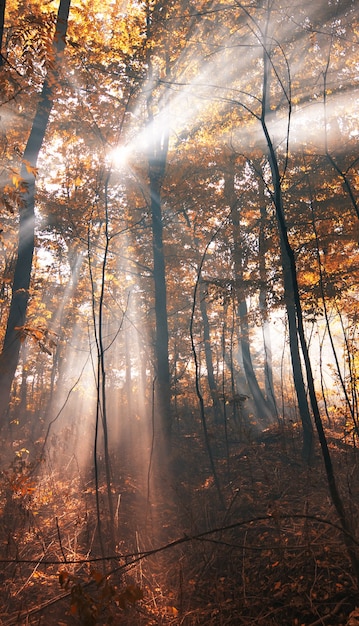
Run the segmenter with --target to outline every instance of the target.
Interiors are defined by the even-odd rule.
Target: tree
[[[158,395],[158,409],[162,425],[160,430],[168,443],[171,435],[171,399],[168,338],[167,303],[167,293],[165,261],[163,242],[163,229],[161,205],[161,190],[165,173],[168,148],[168,130],[166,129],[162,132],[155,131],[150,150],[149,161],[149,181],[150,207],[152,219],[153,254],[153,272],[155,296],[155,315],[156,321],[155,340],[156,372]],[[158,126],[150,111],[149,123]]]
[[[270,330],[269,313],[267,301],[269,291],[268,286],[269,279],[266,264],[266,257],[267,247],[266,236],[268,217],[267,218],[266,201],[264,191],[264,185],[262,179],[259,180],[260,192],[263,199],[260,208],[260,221],[258,246],[259,260],[259,277],[260,281],[259,302],[259,308],[261,316],[263,341],[265,359],[264,360],[264,374],[266,398],[270,408],[272,415],[278,415],[278,411],[275,393],[273,374],[271,337]]]
[[[253,398],[256,407],[257,419],[267,425],[271,422],[272,418],[271,412],[269,404],[266,400],[260,387],[255,373],[252,360],[249,334],[248,311],[245,289],[243,285],[243,267],[245,262],[243,258],[243,245],[242,243],[243,237],[241,232],[239,200],[237,198],[235,190],[235,154],[230,154],[227,161],[225,174],[224,193],[229,204],[233,236],[233,253],[234,277],[236,288],[236,293],[238,293],[238,315],[240,323],[240,334],[241,350],[245,375],[247,380],[249,391]]]
[[[219,424],[223,423],[223,411],[220,399],[221,395],[223,399],[223,390],[221,391],[218,387],[214,372],[211,341],[209,320],[208,316],[206,299],[207,297],[207,290],[204,281],[199,277],[199,304],[202,318],[203,330],[203,338],[205,358],[208,384],[212,400],[214,412],[214,419],[215,423]]]
[[[4,58],[2,53],[4,25],[5,13],[6,0],[1,0],[0,3],[0,67],[4,65]]]
[[[61,0],[59,6],[53,46],[54,56],[43,84],[31,130],[22,159],[22,164],[20,174],[15,184],[20,186],[20,210],[18,251],[12,287],[12,295],[7,324],[6,332],[0,357],[0,414],[2,422],[9,403],[12,383],[14,378],[18,362],[20,347],[26,322],[26,314],[29,298],[30,281],[34,248],[35,226],[35,181],[37,170],[37,162],[43,142],[55,95],[58,79],[57,69],[52,64],[59,64],[61,60],[61,54],[65,47],[65,42],[70,6],[70,0]]]
[[[304,330],[303,314],[297,277],[297,271],[294,253],[289,241],[284,211],[281,177],[276,153],[267,123],[270,71],[274,68],[266,31],[263,43],[263,92],[262,101],[261,124],[268,148],[268,158],[271,171],[273,190],[273,201],[275,206],[281,245],[283,276],[288,323],[294,327],[292,331],[299,339],[303,357],[311,406],[322,452],[331,497],[343,529],[344,539],[356,578],[359,580],[359,560],[354,546],[351,539],[354,533],[337,486],[332,462],[316,395],[312,366]],[[312,443],[311,430],[306,418],[304,422],[302,416],[304,439],[304,448],[303,452],[306,458],[310,460]],[[304,383],[301,371],[295,372],[297,341],[293,336],[295,349],[292,359],[295,383],[298,384],[296,380],[296,372],[299,379],[299,389],[302,394],[304,390]],[[269,27],[269,18],[265,27]]]

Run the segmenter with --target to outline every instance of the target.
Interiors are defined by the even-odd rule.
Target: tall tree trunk
[[[309,395],[312,410],[323,458],[331,500],[335,508],[343,530],[343,537],[357,582],[359,581],[359,559],[356,544],[350,539],[355,537],[355,531],[347,514],[337,485],[329,449],[317,400],[311,363],[304,330],[303,316],[298,283],[295,255],[289,241],[283,205],[282,185],[277,156],[266,122],[266,116],[268,109],[268,102],[270,71],[270,48],[266,47],[266,37],[263,43],[263,86],[261,124],[267,145],[273,187],[272,198],[275,207],[280,239],[282,258],[284,287],[286,299],[287,312],[291,315],[293,319],[288,318],[288,322],[293,325],[293,336],[295,325],[296,349],[297,351],[299,338],[304,362]],[[309,461],[312,445],[312,434],[307,423],[308,430],[306,434],[309,439],[307,443],[308,447],[304,451]]]
[[[155,357],[156,365],[158,410],[160,416],[162,434],[168,442],[171,436],[171,403],[169,357],[169,350],[168,346],[169,340],[167,312],[167,297],[165,261],[163,242],[163,227],[161,201],[161,191],[166,165],[168,145],[168,136],[163,140],[155,136],[151,154],[149,158],[149,172],[150,206],[152,220],[153,254],[153,268],[155,299],[155,317],[156,321],[155,342]]]
[[[214,413],[214,418],[216,423],[223,423],[224,415],[220,401],[218,387],[215,378],[214,373],[210,334],[209,320],[208,318],[206,298],[206,289],[203,281],[200,277],[199,282],[199,291],[200,307],[203,323],[204,346],[207,374],[207,378],[213,405]]]
[[[243,293],[243,257],[240,228],[240,216],[238,202],[234,186],[235,168],[235,154],[229,154],[227,161],[227,170],[225,174],[224,194],[229,204],[231,217],[233,237],[233,258],[236,283],[239,293],[238,315],[240,322],[240,339],[244,370],[248,385],[251,394],[256,408],[257,418],[260,422],[266,424],[270,423],[272,416],[269,405],[266,400],[260,387],[254,370],[251,353],[249,331],[247,302]]]
[[[303,432],[303,457],[309,461],[312,452],[313,438],[313,430],[300,355],[298,322],[301,315],[301,308],[294,255],[289,242],[283,208],[282,187],[277,158],[266,122],[270,106],[269,100],[270,94],[270,50],[263,43],[263,85],[261,123],[268,149],[268,156],[273,186],[272,200],[275,208],[279,233],[284,292],[284,300],[288,322],[289,341],[294,383]],[[268,16],[267,29],[269,24]]]
[[[303,434],[303,456],[308,462],[311,456],[313,440],[313,429],[307,395],[300,354],[300,349],[299,345],[296,307],[294,301],[294,288],[288,256],[282,233],[280,233],[280,242],[284,288],[284,296],[288,325],[289,342],[294,384],[302,426]]]
[[[4,31],[5,13],[6,0],[0,0],[0,68],[5,62],[5,56],[3,50],[3,35]]]
[[[276,402],[273,377],[271,340],[270,327],[268,319],[267,294],[268,290],[267,286],[268,282],[268,278],[266,264],[266,255],[267,251],[266,236],[267,212],[264,197],[264,186],[262,178],[260,181],[260,192],[263,199],[260,208],[259,253],[259,272],[260,278],[259,301],[259,308],[262,321],[262,331],[264,351],[264,368],[265,390],[266,398],[271,410],[272,414],[278,416],[278,411]]]
[[[131,340],[131,330],[128,321],[124,328],[124,338],[125,360],[125,389],[127,409],[128,414],[132,419],[133,411],[133,401],[132,378],[132,370],[131,355],[132,351]]]
[[[16,262],[12,288],[12,296],[3,346],[0,356],[0,420],[3,421],[9,404],[12,384],[18,363],[21,340],[21,329],[25,323],[27,309],[34,248],[35,218],[35,181],[37,161],[43,142],[52,107],[57,80],[56,70],[50,69],[44,81],[32,127],[23,156],[22,165],[20,174],[22,187],[18,242],[18,253]],[[71,0],[61,0],[59,6],[53,47],[58,63],[60,54],[64,49]]]
[[[247,381],[248,387],[254,403],[256,411],[256,416],[260,423],[267,425],[272,421],[272,416],[268,402],[267,402],[259,385],[254,369],[251,355],[249,329],[248,318],[248,312],[246,300],[242,299],[238,306],[238,313],[240,321],[240,337],[244,370]]]
[[[93,452],[95,474],[97,519],[99,539],[103,556],[105,552],[102,533],[101,510],[99,488],[100,483],[99,466],[99,427],[101,422],[103,439],[103,451],[109,515],[110,535],[110,546],[113,551],[115,546],[114,503],[113,505],[111,460],[110,456],[109,443],[108,410],[107,387],[106,383],[107,379],[106,354],[108,348],[105,344],[104,328],[106,323],[105,316],[105,301],[106,275],[111,238],[109,232],[108,187],[110,173],[109,171],[104,184],[104,207],[105,211],[104,228],[104,245],[101,266],[101,284],[97,302],[95,295],[95,279],[92,264],[92,252],[90,242],[90,231],[88,231],[88,262],[92,293],[92,308],[93,328],[95,340],[97,361],[96,374],[96,409],[94,447]]]
[[[150,137],[150,143],[148,157],[148,164],[150,207],[152,222],[153,273],[154,281],[155,311],[155,337],[156,395],[156,408],[160,418],[160,427],[161,435],[168,445],[171,438],[172,423],[171,412],[171,396],[169,358],[169,335],[168,328],[166,275],[165,258],[163,242],[163,225],[161,192],[166,169],[169,140],[169,125],[167,117],[167,91],[165,87],[165,94],[155,94],[158,81],[153,64],[153,50],[151,42],[147,49],[147,57],[149,92],[146,103],[148,119],[148,129]],[[150,42],[156,29],[156,18],[153,13],[163,6],[146,0],[147,16],[146,20],[148,41]],[[170,59],[167,41],[162,52],[164,73],[169,77]]]

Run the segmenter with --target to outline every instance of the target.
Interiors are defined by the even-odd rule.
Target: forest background
[[[358,10],[354,1],[286,2],[267,0],[242,2],[80,0],[49,2],[7,0],[0,3],[1,79],[0,329],[1,511],[1,552],[7,597],[0,616],[4,624],[29,623],[50,611],[54,623],[284,624],[355,623],[359,572],[357,525],[358,345],[357,277],[359,252],[358,53]],[[53,597],[59,574],[63,594],[55,603]],[[213,544],[197,548],[205,535]],[[253,557],[247,564],[247,540]],[[252,580],[260,578],[260,593]]]

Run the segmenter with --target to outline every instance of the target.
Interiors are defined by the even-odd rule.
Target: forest
[[[352,0],[0,0],[0,625],[245,626],[359,626],[359,295],[359,5]]]

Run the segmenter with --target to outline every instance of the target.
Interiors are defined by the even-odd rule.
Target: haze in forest
[[[238,2],[176,2],[100,0],[62,0],[55,2],[8,0],[0,6],[1,153],[0,246],[0,434],[4,451],[1,463],[4,494],[0,510],[9,521],[8,535],[21,552],[12,522],[16,517],[10,506],[38,506],[42,527],[52,528],[60,554],[66,565],[56,500],[65,498],[67,480],[79,510],[81,555],[102,560],[104,573],[115,554],[174,541],[188,522],[186,533],[209,532],[240,512],[239,465],[245,458],[257,463],[264,440],[282,444],[292,470],[296,463],[304,474],[319,458],[343,550],[354,581],[359,572],[351,487],[332,460],[334,438],[350,456],[357,446],[358,423],[357,290],[359,230],[358,77],[358,10],[354,1],[284,2],[277,0]],[[142,582],[130,601],[114,592],[119,609],[142,600]],[[245,505],[258,500],[259,464]],[[79,584],[66,569],[66,591]],[[262,462],[272,476],[270,453]],[[31,499],[50,492],[39,506]],[[73,614],[83,623],[78,600]],[[298,511],[291,500],[284,512]]]

